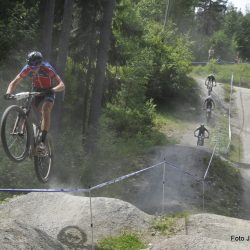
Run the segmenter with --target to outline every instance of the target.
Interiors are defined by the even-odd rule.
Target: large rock
[[[237,250],[248,250],[249,248],[250,247],[245,244],[241,243],[218,240],[206,237],[182,235],[182,236],[179,235],[165,240],[151,248],[151,250]]]
[[[242,250],[246,250],[250,249],[250,230],[250,221],[246,220],[211,214],[204,213],[206,214],[198,214],[190,216],[190,217],[186,226],[186,235],[178,235],[165,240],[155,244],[152,250],[197,250],[218,250],[227,249],[232,250],[237,249]]]
[[[69,194],[57,193],[31,193],[29,194],[20,196],[15,198],[4,204],[0,205],[0,218],[8,217],[13,219],[17,219],[21,222],[39,229],[45,232],[53,238],[57,238],[66,245],[75,243],[78,247],[90,245],[92,241],[90,207],[90,200],[88,197],[74,196]],[[105,198],[92,198],[93,234],[94,242],[105,236],[118,234],[124,230],[145,231],[148,229],[152,216],[145,213],[128,203],[117,199]]]
[[[0,224],[0,249],[9,250],[17,249],[22,250],[29,250],[33,249],[40,250],[61,250],[65,249],[62,244],[45,233],[38,229],[12,219],[1,219]]]

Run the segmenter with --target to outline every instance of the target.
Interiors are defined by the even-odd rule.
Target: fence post
[[[205,204],[204,203],[205,197],[204,198],[205,193],[204,195],[205,191],[205,180],[204,178],[202,182],[203,186],[203,213],[204,211]]]
[[[91,250],[94,250],[93,235],[93,222],[92,207],[92,200],[91,193],[91,189],[89,186],[89,196],[90,204],[89,202],[90,206],[90,219],[91,233]]]
[[[163,170],[162,185],[162,215],[164,214],[165,208],[164,210],[165,202],[165,177],[166,165],[165,158],[164,160],[163,166]]]

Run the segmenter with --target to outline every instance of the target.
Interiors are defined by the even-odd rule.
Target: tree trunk
[[[63,79],[64,74],[66,62],[68,49],[70,33],[71,24],[72,16],[73,4],[73,0],[65,0],[64,5],[63,22],[62,29],[59,42],[59,52],[57,57],[56,66],[58,72]]]
[[[59,42],[59,50],[56,63],[56,69],[62,80],[64,79],[64,75],[67,57],[68,48],[69,42],[70,32],[72,16],[73,2],[73,0],[65,0],[64,4],[63,23],[62,29]],[[63,102],[64,93],[57,93],[54,108],[54,112],[53,119],[54,117],[53,126],[56,134],[58,134],[60,129],[61,119],[62,108]]]
[[[92,92],[91,90],[91,86],[93,82],[92,80],[92,76],[94,67],[94,63],[96,58],[96,42],[97,38],[96,34],[95,17],[94,15],[91,32],[91,37],[89,47],[88,62],[88,66],[84,89],[83,93],[84,97],[83,102],[83,118],[82,123],[83,121],[82,132],[82,141],[84,145],[86,141],[86,135],[88,127],[90,102]]]
[[[52,39],[53,26],[54,18],[55,0],[46,0],[45,3],[43,15],[42,26],[42,39],[41,37],[42,43],[42,47],[41,51],[44,57],[47,61],[50,61],[51,57]]]
[[[103,93],[103,89],[106,67],[107,62],[108,58],[108,53],[110,42],[110,36],[112,24],[112,19],[113,11],[115,4],[115,0],[110,0],[106,1],[102,1],[103,7],[103,18],[100,33],[100,40],[97,53],[97,61],[96,68],[95,77],[91,102],[89,120],[89,133],[87,141],[88,141],[88,147],[91,149],[94,143],[95,137],[97,130],[98,121],[101,113],[101,106]]]

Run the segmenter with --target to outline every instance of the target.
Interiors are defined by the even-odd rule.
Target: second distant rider
[[[200,127],[197,128],[194,132],[194,136],[196,136],[200,137],[200,136],[209,138],[209,131],[205,128],[204,124],[201,124]],[[196,132],[198,131],[198,136]],[[204,135],[207,133],[207,136]]]
[[[203,108],[206,109],[211,109],[211,110],[215,108],[215,104],[214,101],[211,96],[208,96],[205,100],[203,104]]]
[[[216,85],[216,80],[214,75],[212,74],[208,75],[208,76],[205,82],[205,86],[207,86],[208,87],[211,83],[211,87],[215,87]]]

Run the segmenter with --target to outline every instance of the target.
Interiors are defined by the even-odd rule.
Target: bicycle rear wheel
[[[8,107],[3,114],[1,122],[1,138],[4,150],[8,157],[15,162],[19,162],[24,160],[28,154],[30,146],[31,134],[30,125],[26,115],[22,108],[16,105],[11,105],[13,106]]]
[[[44,183],[48,182],[51,176],[53,167],[54,157],[54,152],[53,145],[51,140],[47,135],[47,139],[45,143],[46,147],[46,151],[44,155],[42,156],[34,156],[34,166],[37,177],[40,182]]]

